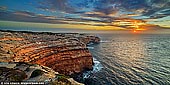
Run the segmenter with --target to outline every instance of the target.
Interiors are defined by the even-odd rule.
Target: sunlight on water
[[[103,67],[100,71],[95,74],[92,74],[92,75],[88,77],[91,79],[90,83],[86,83],[89,84],[95,84],[93,85],[100,84],[110,85],[125,84],[140,84],[144,85],[163,84],[170,84],[170,52],[170,35],[157,35],[159,34],[154,35],[150,35],[142,34],[144,35],[124,34],[120,35],[116,34],[106,35],[102,34],[104,35],[101,35],[101,39],[105,39],[102,41],[108,41],[106,42],[102,42],[98,45],[93,46],[95,48],[90,50],[91,52],[97,60],[101,63]]]

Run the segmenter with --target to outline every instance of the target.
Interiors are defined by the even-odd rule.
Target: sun
[[[133,24],[133,27],[132,32],[135,33],[140,33],[145,30],[147,30],[141,26],[140,23],[139,24],[136,20]]]
[[[140,30],[134,29],[133,28],[132,33],[136,33],[134,34],[139,33]]]
[[[134,30],[132,31],[135,33],[138,31]]]

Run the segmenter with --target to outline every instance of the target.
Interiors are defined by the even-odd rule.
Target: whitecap
[[[111,42],[106,40],[101,40],[100,43],[104,43]]]
[[[94,47],[89,47],[89,46],[86,48],[90,49],[94,49]]]

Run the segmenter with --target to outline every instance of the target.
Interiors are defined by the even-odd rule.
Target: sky
[[[75,29],[100,30],[134,30],[132,29],[139,30],[147,30],[156,28],[157,29],[166,28],[170,28],[170,0],[0,0],[0,27],[6,26],[11,27],[29,27],[50,28],[60,28]]]

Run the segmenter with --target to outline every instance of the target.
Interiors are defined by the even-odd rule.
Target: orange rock
[[[3,43],[7,43],[9,42],[4,40],[10,40],[14,42],[8,44],[17,46],[12,48],[14,49],[10,49],[10,48],[7,50],[11,50],[13,54],[10,55],[12,55],[12,59],[16,62],[28,62],[30,63],[43,65],[49,67],[58,72],[64,74],[69,75],[74,73],[78,73],[86,69],[92,69],[93,61],[92,55],[86,47],[86,44],[91,43],[97,43],[101,40],[98,37],[92,36],[83,35],[75,33],[66,33],[68,34],[62,33],[63,34],[57,33],[30,33],[14,32],[16,33],[10,32],[12,33],[6,32],[9,33],[8,37],[13,37],[11,38],[0,38],[0,39],[2,42]],[[18,34],[18,35],[15,34],[19,33]],[[18,37],[23,37],[21,38]]]

